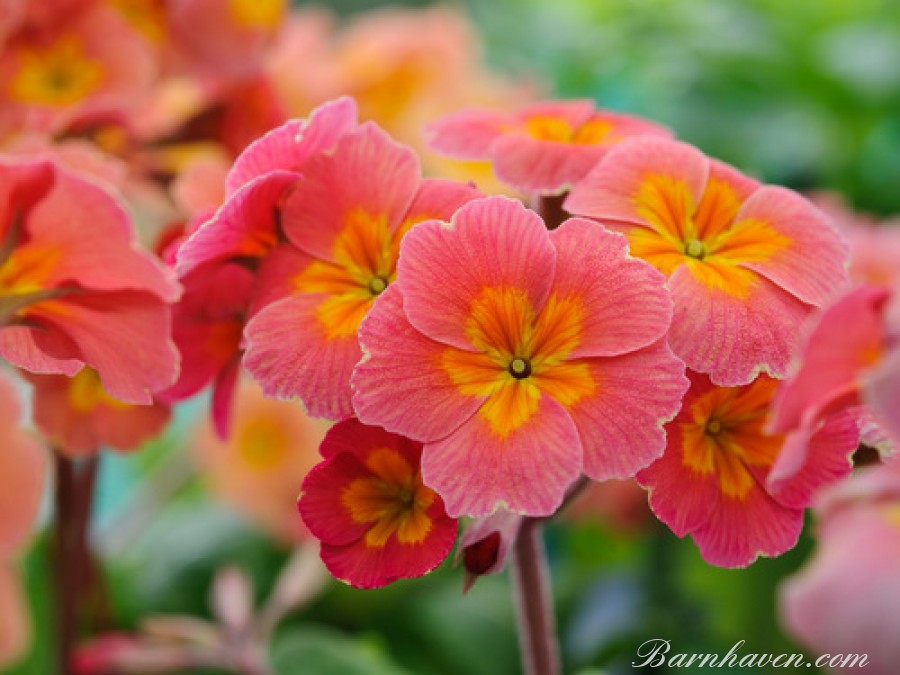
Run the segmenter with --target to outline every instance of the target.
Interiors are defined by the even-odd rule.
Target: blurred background
[[[805,190],[833,190],[855,209],[883,219],[900,210],[900,3],[884,0],[498,0],[439,6],[343,0],[325,5],[294,4],[315,24],[308,53],[283,58],[279,67],[299,74],[305,98],[290,109],[296,115],[318,103],[317,74],[332,67],[316,59],[342,59],[347,91],[359,97],[363,116],[373,117],[406,142],[415,144],[420,123],[468,104],[514,106],[536,96],[593,98],[602,106],[643,115],[671,126],[679,137],[765,181]],[[105,454],[101,463],[92,540],[103,559],[107,589],[91,618],[93,631],[131,631],[150,614],[211,616],[209,599],[216,571],[234,564],[249,575],[257,602],[267,597],[301,535],[284,531],[288,516],[259,505],[284,476],[283,466],[310,466],[321,429],[308,422],[280,457],[259,457],[259,423],[237,421],[230,445],[204,451],[217,443],[206,424],[208,397],[180,406],[165,433],[132,455]],[[679,540],[649,514],[643,492],[628,484],[603,485],[547,529],[566,673],[632,673],[637,646],[654,636],[670,639],[677,651],[725,653],[738,640],[748,640],[753,652],[788,653],[803,651],[781,629],[776,608],[777,587],[811,554],[813,528],[807,527],[797,548],[776,560],[760,560],[746,570],[721,570],[703,563],[691,540]],[[483,578],[463,597],[461,572],[450,561],[434,574],[377,591],[355,591],[333,580],[309,581],[309,600],[279,625],[272,650],[275,670],[290,675],[514,675],[520,668],[506,575]],[[22,564],[35,618],[35,643],[24,660],[4,672],[17,675],[54,673],[51,592],[48,577],[50,534],[42,533]],[[268,420],[275,413],[241,402],[236,409]],[[393,20],[390,40],[379,41]]]

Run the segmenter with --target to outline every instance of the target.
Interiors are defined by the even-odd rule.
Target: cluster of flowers
[[[60,450],[77,456],[107,444],[127,449],[166,424],[169,405],[211,387],[216,430],[229,436],[233,392],[244,367],[272,398],[299,399],[311,415],[336,421],[321,445],[322,462],[303,481],[299,509],[333,575],[358,587],[375,587],[431,571],[445,559],[457,539],[459,518],[478,518],[463,536],[466,560],[479,572],[499,570],[521,518],[553,515],[583,482],[632,477],[649,490],[653,512],[680,537],[690,533],[707,562],[734,568],[793,547],[816,491],[850,474],[859,439],[885,450],[900,437],[900,301],[896,285],[850,285],[846,269],[850,252],[833,221],[793,191],[759,183],[677,139],[664,127],[577,101],[531,104],[512,114],[467,109],[428,126],[430,148],[464,162],[486,162],[514,194],[531,196],[535,211],[509,196],[488,196],[472,183],[424,176],[418,153],[389,136],[388,100],[428,117],[432,109],[411,104],[421,73],[403,71],[386,89],[358,91],[368,111],[349,96],[328,101],[302,120],[284,121],[285,90],[300,98],[312,89],[285,83],[288,57],[272,45],[325,49],[322,39],[294,34],[322,24],[299,19],[286,28],[283,1],[55,2],[12,2],[0,30],[4,134],[15,134],[0,165],[0,356],[35,384],[35,422]],[[113,188],[147,201],[149,178],[173,174],[186,223],[168,232],[157,257],[141,248]],[[42,481],[2,472],[17,488],[0,492],[0,558],[22,543]],[[329,63],[328,81],[349,92],[365,77],[336,76],[374,63],[354,36]],[[237,156],[227,166],[184,162],[191,144],[208,138],[212,127],[220,149]],[[15,453],[31,453],[18,470],[42,476],[41,453],[11,430]],[[12,403],[0,409],[2,431],[18,426]],[[458,58],[438,67],[468,72]],[[208,27],[197,40],[189,28],[198,22]],[[244,149],[247,136],[275,126]],[[98,148],[127,161],[125,171]],[[358,120],[375,114],[385,125]]]

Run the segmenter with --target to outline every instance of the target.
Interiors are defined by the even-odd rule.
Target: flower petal
[[[491,144],[501,135],[516,124],[514,118],[508,114],[489,109],[472,109],[462,110],[444,117],[426,126],[425,131],[428,147],[432,150],[451,157],[464,160],[479,160],[488,158]]]

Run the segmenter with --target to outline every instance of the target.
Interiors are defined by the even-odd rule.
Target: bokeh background
[[[832,190],[855,208],[882,218],[900,209],[900,2],[877,0],[474,0],[453,6],[436,25],[453,16],[453,30],[467,33],[454,49],[467,50],[488,76],[472,98],[514,100],[535,94],[593,98],[602,106],[640,114],[672,126],[681,138],[763,180],[803,190]],[[803,651],[781,629],[775,603],[779,583],[802,565],[812,549],[812,524],[795,549],[775,560],[761,560],[745,570],[720,570],[703,563],[692,542],[679,540],[649,514],[644,496],[627,484],[601,488],[547,530],[566,673],[637,673],[631,666],[638,645],[653,637],[670,638],[676,651],[725,653],[737,640],[748,640],[747,652],[789,653]],[[198,446],[203,444],[207,400],[180,407],[167,433],[135,454],[103,456],[92,539],[104,558],[108,593],[95,615],[129,631],[153,613],[210,616],[208,597],[216,570],[230,563],[248,572],[260,599],[267,595],[291,550],[236,502],[222,499]],[[520,670],[507,577],[483,578],[463,597],[461,572],[449,561],[435,574],[377,591],[359,592],[332,581],[281,625],[272,650],[275,669],[288,675],[513,675]],[[35,643],[27,659],[7,672],[17,675],[54,673],[51,592],[48,576],[50,536],[44,532],[23,563],[36,621]],[[357,93],[377,116],[407,106],[439,110],[419,99],[442,95],[441,73],[400,59]],[[333,32],[349,31],[385,11],[381,3],[344,0],[315,8],[331,19]],[[391,12],[433,12],[426,3],[393,4]],[[409,136],[409,121],[393,120]],[[428,53],[427,43],[409,54]]]

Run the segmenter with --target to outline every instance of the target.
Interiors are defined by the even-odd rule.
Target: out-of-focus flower
[[[57,130],[75,116],[92,111],[132,111],[147,94],[156,72],[155,56],[146,41],[130,27],[119,14],[103,3],[82,3],[64,15],[61,7],[53,7],[46,22],[35,27],[34,17],[20,25],[0,48],[0,100],[3,110],[0,116],[0,136],[20,129]],[[35,7],[46,3],[28,3]]]
[[[767,481],[769,471],[786,442],[785,435],[765,433],[765,423],[778,382],[761,374],[753,383],[739,387],[716,387],[704,375],[692,375],[692,384],[678,416],[666,428],[669,443],[662,458],[636,475],[639,483],[650,489],[650,505],[656,515],[680,537],[690,533],[706,562],[725,567],[743,567],[753,562],[758,555],[777,556],[795,545],[803,524],[803,511],[819,488],[849,474],[853,466],[850,459],[858,444],[859,433],[854,419],[844,412],[830,417],[807,441],[808,459],[790,482],[781,483],[775,491]]]
[[[780,432],[791,431],[798,435],[809,435],[831,412],[863,406],[874,423],[890,436],[895,448],[900,442],[900,294],[885,287],[860,286],[839,298],[818,317],[801,352],[799,369],[785,383],[778,395],[772,425],[773,429]],[[804,445],[799,444],[780,457],[773,473],[777,479],[788,478],[805,462]]]
[[[98,372],[106,392],[127,403],[150,404],[151,393],[171,384],[178,372],[178,356],[169,336],[171,328],[170,303],[180,295],[180,287],[156,259],[136,246],[128,214],[108,192],[46,161],[4,161],[0,163],[0,194],[3,212],[0,233],[0,355],[18,367],[36,373],[60,373],[72,376],[87,364]]]
[[[327,428],[322,423],[311,420],[296,404],[265,399],[256,384],[244,378],[238,386],[236,412],[230,432],[224,441],[207,421],[198,430],[195,445],[197,462],[203,476],[213,493],[244,515],[253,523],[281,541],[290,543],[308,535],[296,511],[296,500],[302,483],[309,470],[320,460],[317,450]]]
[[[727,386],[747,384],[761,372],[784,377],[804,320],[846,284],[847,248],[830,222],[804,198],[789,190],[774,186],[763,186],[686,144],[650,137],[627,141],[613,148],[567,198],[565,208],[573,214],[592,217],[627,236],[632,254],[648,261],[665,274],[676,306],[669,339],[673,349],[693,371],[709,374],[714,383]]]
[[[244,364],[268,395],[282,398],[299,397],[313,415],[339,420],[352,415],[350,375],[361,355],[356,332],[377,297],[395,280],[400,241],[412,227],[423,220],[449,218],[459,206],[481,194],[467,185],[436,179],[422,180],[417,159],[411,150],[394,142],[374,124],[369,123],[341,137],[329,154],[310,160],[282,206],[280,224],[289,242],[274,250],[260,268],[256,296],[266,298],[266,305],[247,323]]]
[[[326,566],[335,577],[361,589],[381,587],[399,579],[421,576],[433,570],[446,558],[456,539],[458,527],[455,520],[447,516],[440,496],[423,483],[420,468],[421,444],[350,419],[339,423],[328,433],[320,449],[325,461],[312,470],[304,482],[299,504],[300,513],[312,533],[322,542],[321,555]]]
[[[875,285],[900,285],[900,220],[891,220],[880,222],[864,214],[855,213],[844,202],[839,195],[827,193],[818,193],[811,196],[813,203],[826,213],[838,227],[839,231],[849,243],[851,252],[849,274],[852,282]]]
[[[866,655],[865,672],[875,675],[893,675],[900,660],[900,644],[897,640],[900,624],[897,608],[900,603],[900,579],[897,574],[900,563],[900,464],[895,459],[880,466],[862,469],[853,478],[825,494],[819,505],[818,547],[809,563],[782,585],[779,595],[780,614],[786,629],[810,649],[821,653]],[[836,672],[856,672],[860,667],[835,667]]]
[[[635,480],[610,480],[599,483],[592,482],[583,491],[561,514],[565,520],[583,523],[599,521],[621,532],[635,533],[647,530],[649,525],[656,522],[647,504],[647,493]]]
[[[28,380],[34,385],[33,416],[34,422],[48,441],[58,450],[67,456],[74,457],[95,453],[105,447],[121,451],[133,450],[145,441],[161,433],[170,418],[170,408],[155,399],[151,405],[130,405],[117,400],[105,391],[95,370],[86,366],[72,378],[61,375],[29,375]]]
[[[451,515],[489,515],[501,503],[516,514],[547,515],[559,507],[568,486],[583,472],[595,480],[629,476],[658,457],[664,446],[663,424],[677,412],[686,384],[682,363],[674,357],[663,339],[672,313],[663,277],[644,262],[627,257],[625,239],[585,219],[572,219],[550,234],[538,216],[515,201],[498,196],[469,202],[449,222],[429,221],[414,228],[402,243],[397,282],[379,297],[359,332],[364,358],[353,373],[354,405],[360,419],[425,443],[422,467],[426,482],[441,494]]]
[[[597,162],[616,144],[627,138],[647,134],[668,137],[672,135],[668,129],[637,117],[597,109],[593,102],[588,100],[537,102],[514,114],[484,109],[463,110],[428,125],[429,146],[434,150],[462,160],[490,160],[498,177],[510,185],[525,192],[551,195],[563,192],[585,177]]]
[[[31,621],[28,615],[28,608],[13,559],[15,553],[25,545],[32,531],[43,493],[47,469],[47,459],[43,448],[34,439],[19,428],[21,411],[15,389],[4,374],[0,372],[0,436],[3,440],[2,452],[0,452],[0,667],[20,657],[31,641]]]

